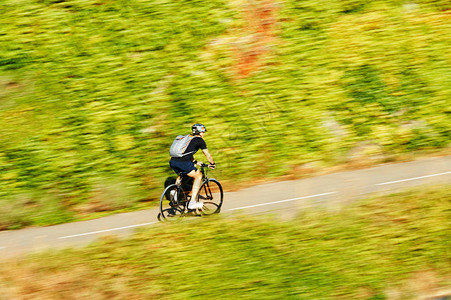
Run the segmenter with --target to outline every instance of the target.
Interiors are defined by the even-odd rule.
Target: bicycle
[[[182,188],[184,184],[189,177],[185,175],[177,174],[182,177],[179,183],[171,184],[165,188],[160,198],[158,221],[176,220],[180,217],[183,217],[192,212],[196,215],[206,216],[216,214],[220,212],[223,202],[223,189],[219,181],[213,178],[208,178],[207,174],[208,168],[208,164],[203,164],[199,167],[202,174],[202,179],[198,195],[197,200],[203,202],[203,206],[199,211],[200,215],[194,210],[188,210],[188,204],[191,199],[191,189],[186,191]]]

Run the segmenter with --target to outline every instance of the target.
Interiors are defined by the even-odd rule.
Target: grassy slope
[[[0,228],[13,228],[31,224],[55,224],[98,212],[141,206],[140,201],[155,198],[160,192],[164,181],[169,174],[167,150],[175,135],[186,132],[193,122],[203,122],[209,129],[207,142],[219,165],[217,177],[237,181],[288,174],[305,166],[318,169],[359,159],[363,161],[385,161],[413,151],[441,149],[449,145],[451,78],[449,3],[445,1],[421,1],[416,5],[405,5],[397,1],[284,1],[283,5],[262,0],[249,2],[141,0],[41,0],[27,1],[5,0],[0,6],[0,121]]]
[[[142,230],[126,241],[106,238],[84,249],[52,252],[32,256],[25,259],[3,262],[0,266],[0,292],[5,298],[48,299],[150,299],[185,299],[195,297],[202,299],[317,299],[412,299],[425,293],[433,293],[451,283],[450,272],[451,194],[449,186],[424,188],[365,200],[337,212],[314,210],[305,211],[295,221],[277,222],[270,218],[240,216],[233,219],[214,219],[188,220],[175,224],[166,224]]]

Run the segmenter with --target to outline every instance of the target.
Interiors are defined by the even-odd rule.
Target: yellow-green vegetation
[[[229,219],[213,218],[187,220],[174,224],[165,224],[141,230],[127,240],[105,238],[83,249],[50,252],[0,263],[0,293],[7,299],[191,299],[364,299],[412,299],[434,293],[451,283],[451,240],[451,188],[447,186],[423,188],[391,195],[375,197],[357,203],[338,212],[310,210],[291,221],[279,221],[269,218],[241,216]]]
[[[116,210],[139,206],[142,200],[154,199],[161,191],[164,180],[172,173],[168,165],[168,149],[175,135],[189,132],[190,125],[199,121],[208,127],[207,143],[217,162],[220,180],[242,181],[258,177],[273,177],[288,174],[301,165],[317,168],[350,162],[354,159],[381,161],[414,151],[447,148],[450,142],[451,42],[450,2],[446,0],[397,1],[333,0],[277,1],[163,0],[3,0],[0,6],[0,211],[0,228],[12,228],[33,224],[51,224],[63,222],[95,212]]]

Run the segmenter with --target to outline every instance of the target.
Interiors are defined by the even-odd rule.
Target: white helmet
[[[197,135],[201,133],[201,132],[205,132],[207,131],[205,126],[201,124],[197,124],[199,123],[192,125],[192,131],[193,135]]]

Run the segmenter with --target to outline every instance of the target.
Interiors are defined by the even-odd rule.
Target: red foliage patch
[[[249,0],[242,10],[243,18],[246,22],[242,30],[244,33],[245,40],[237,45],[233,50],[236,63],[235,68],[238,78],[245,78],[260,68],[262,64],[261,62],[262,58],[269,50],[271,43],[274,42],[276,35],[277,14],[278,6],[270,0]]]

